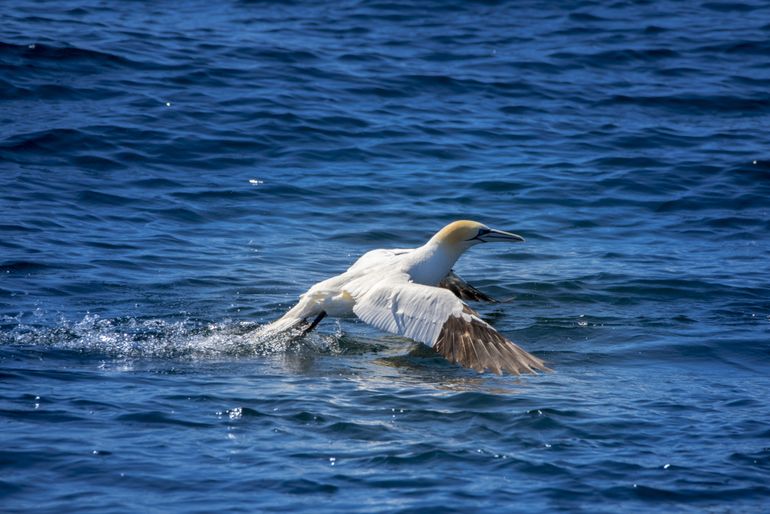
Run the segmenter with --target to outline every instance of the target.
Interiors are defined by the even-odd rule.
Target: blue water
[[[0,510],[4,512],[480,512],[760,512],[770,505],[770,38],[770,8],[766,2],[410,2],[394,1],[288,2],[81,2],[5,1],[0,13]],[[326,321],[303,343],[257,344],[247,334],[281,315],[310,284],[341,271],[369,248],[418,246],[445,223],[462,217],[526,236],[523,246],[485,245],[466,253],[455,271],[502,303],[473,305],[504,334],[549,363],[555,373],[522,377],[478,375],[356,321]]]

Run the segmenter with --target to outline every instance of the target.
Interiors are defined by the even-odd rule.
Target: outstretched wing
[[[446,289],[452,292],[457,297],[462,300],[481,301],[497,303],[497,301],[466,282],[452,271],[450,270],[449,274],[438,284],[438,287]]]
[[[504,371],[517,375],[525,372],[532,373],[538,371],[550,371],[543,361],[518,346],[503,336],[492,327],[477,316],[466,305],[463,317],[450,316],[447,320],[434,347],[436,351],[453,363],[459,363],[480,372],[489,369],[500,375]]]
[[[451,362],[460,364],[480,372],[489,369],[499,374],[505,371],[515,374],[548,370],[543,361],[525,351],[504,337],[449,291],[445,289],[411,283],[405,280],[381,282],[357,298],[353,311],[363,321],[380,329],[416,340],[432,347]]]

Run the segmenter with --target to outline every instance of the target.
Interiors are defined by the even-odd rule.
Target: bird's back
[[[376,249],[368,252],[361,256],[346,272],[355,272],[364,271],[381,266],[388,266],[394,264],[406,255],[414,251],[414,249]]]

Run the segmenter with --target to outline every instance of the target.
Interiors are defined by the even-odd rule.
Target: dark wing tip
[[[446,289],[462,300],[469,301],[483,301],[493,303],[499,303],[494,299],[466,282],[453,272],[451,269],[449,273],[437,286]]]
[[[526,351],[504,337],[486,323],[477,318],[466,319],[460,316],[450,316],[445,323],[434,347],[436,351],[453,363],[482,372],[488,369],[500,375],[504,371],[517,375],[524,373],[531,373],[551,371],[542,360]]]

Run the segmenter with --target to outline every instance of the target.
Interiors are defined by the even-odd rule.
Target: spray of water
[[[259,324],[240,321],[224,321],[216,323],[203,322],[187,319],[179,321],[168,321],[160,319],[122,318],[103,318],[95,314],[87,314],[83,319],[73,322],[62,320],[53,327],[41,327],[19,323],[9,330],[0,333],[0,344],[23,346],[34,346],[91,353],[118,358],[183,358],[196,359],[259,356],[281,353],[345,353],[344,344],[340,345],[341,331],[331,335],[312,334],[308,337],[299,337],[299,331],[276,334],[264,334]]]

